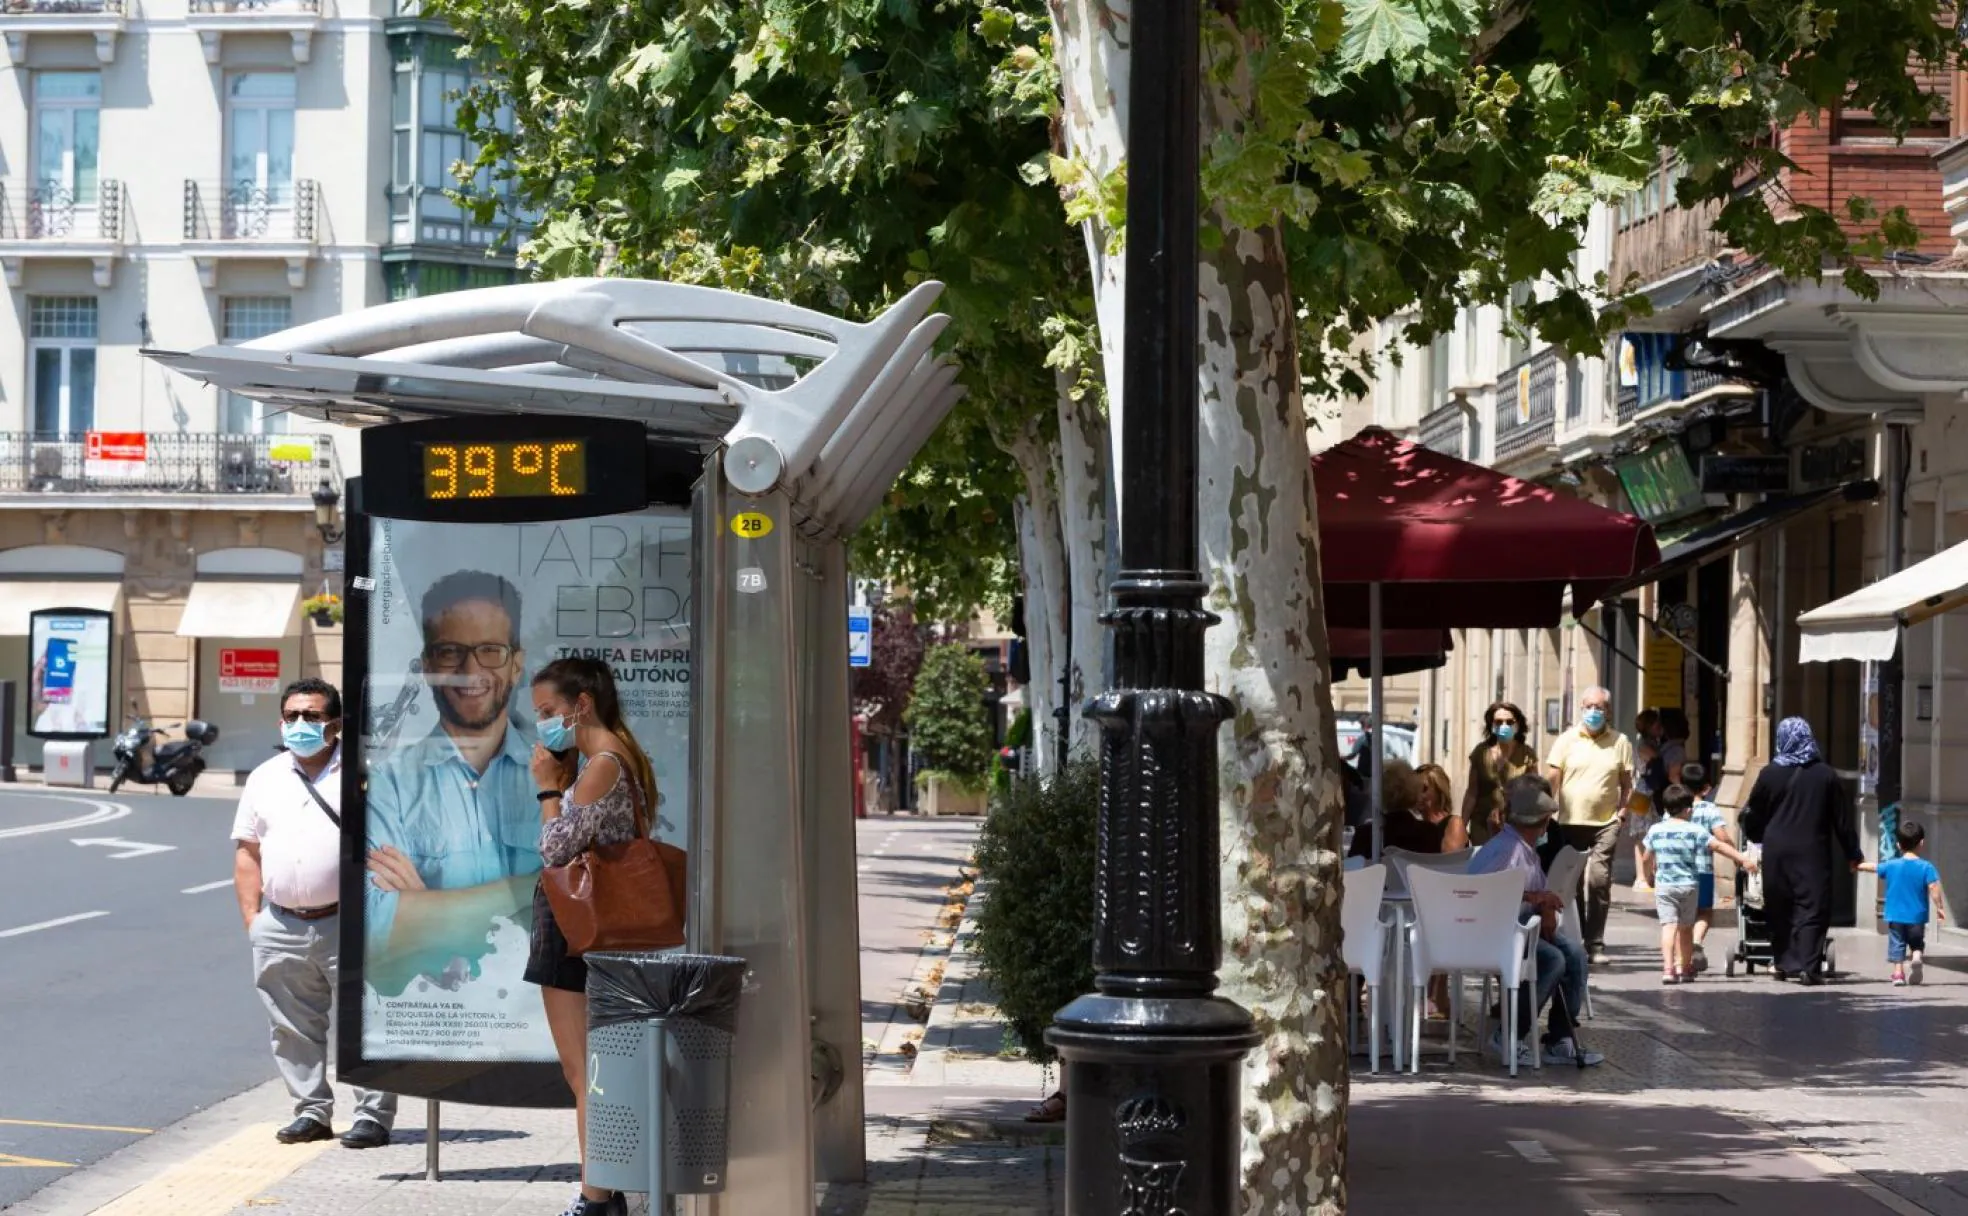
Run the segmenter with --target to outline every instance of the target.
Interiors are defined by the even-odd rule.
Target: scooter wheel
[[[124,775],[120,771],[113,776],[108,787],[108,792],[112,795],[116,793],[124,781]]]
[[[179,776],[171,779],[168,783],[169,790],[172,795],[178,797],[185,797],[191,792],[195,779]]]

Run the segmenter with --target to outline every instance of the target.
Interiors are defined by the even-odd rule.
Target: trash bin
[[[730,1060],[746,963],[742,958],[653,952],[588,953],[589,1052],[586,1103],[587,1181],[596,1187],[661,1196],[722,1191],[727,1163]]]
[[[43,743],[43,771],[45,784],[90,788],[94,787],[92,747],[89,741],[51,741]]]

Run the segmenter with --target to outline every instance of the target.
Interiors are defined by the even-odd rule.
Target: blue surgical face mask
[[[563,715],[539,720],[537,727],[540,742],[549,752],[564,752],[574,747],[574,726],[570,716]]]
[[[1496,725],[1494,729],[1495,737],[1502,742],[1508,742],[1515,738],[1516,728],[1513,723],[1502,723]]]
[[[303,759],[316,756],[329,746],[323,723],[296,720],[282,723],[281,732],[283,743],[287,750]]]
[[[1607,720],[1606,712],[1602,709],[1596,708],[1586,709],[1583,715],[1583,724],[1590,731],[1595,733],[1603,729]]]

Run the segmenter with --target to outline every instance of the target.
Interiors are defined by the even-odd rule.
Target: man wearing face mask
[[[1631,742],[1609,724],[1610,692],[1603,687],[1588,688],[1581,698],[1580,724],[1558,736],[1547,758],[1547,778],[1557,798],[1559,810],[1555,845],[1568,844],[1587,855],[1588,863],[1583,879],[1583,936],[1593,964],[1602,965],[1610,960],[1604,950],[1604,934],[1610,906],[1613,862],[1621,832],[1619,815],[1631,796],[1634,776],[1634,754]]]
[[[256,985],[270,1020],[272,1048],[278,1070],[295,1103],[296,1119],[276,1134],[278,1141],[291,1144],[331,1138],[333,1095],[327,1075],[328,1044],[337,981],[340,873],[341,697],[332,684],[310,677],[289,685],[282,698],[280,716],[284,751],[260,765],[247,777],[231,832],[235,844],[234,883],[252,950]],[[340,1141],[351,1149],[387,1145],[397,1106],[394,1095],[358,1089],[356,1121]]]

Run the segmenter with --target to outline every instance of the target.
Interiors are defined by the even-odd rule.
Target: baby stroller
[[[1739,965],[1747,975],[1753,975],[1757,967],[1774,968],[1776,959],[1764,906],[1762,876],[1737,866],[1735,874],[1735,892],[1738,926],[1738,938],[1735,950],[1725,965],[1725,975],[1733,979]],[[1822,970],[1827,977],[1835,972],[1835,942],[1827,938]],[[1760,861],[1761,846],[1745,842],[1739,846],[1745,856]]]

